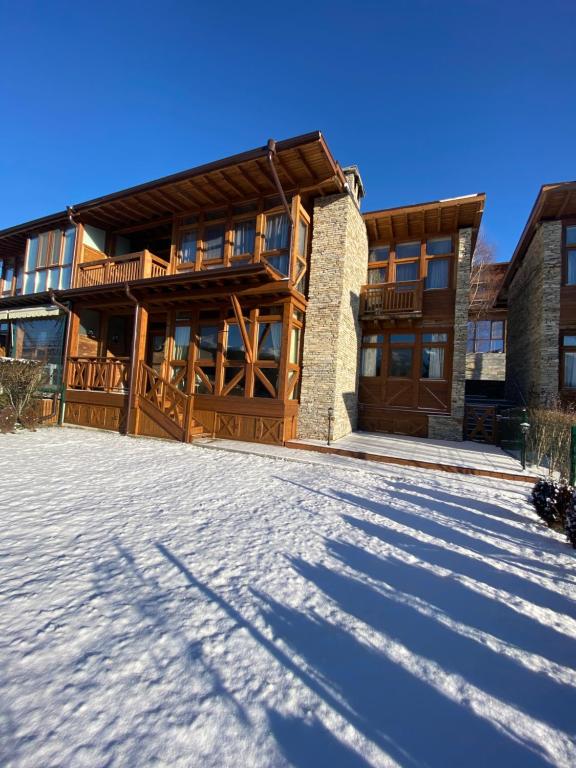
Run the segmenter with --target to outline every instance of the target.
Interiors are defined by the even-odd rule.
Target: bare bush
[[[565,405],[559,400],[547,406],[530,409],[529,414],[530,430],[528,436],[528,450],[532,457],[533,463],[539,466],[547,466],[551,476],[557,472],[562,479],[568,480],[570,473],[570,455],[571,427],[576,425],[576,408],[572,405]]]
[[[16,420],[28,428],[33,428],[29,414],[33,411],[34,405],[33,401],[36,394],[46,380],[46,372],[43,364],[37,361],[7,358],[0,358],[0,389],[3,406],[12,409]]]

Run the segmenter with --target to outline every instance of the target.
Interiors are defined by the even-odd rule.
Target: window
[[[382,347],[374,347],[370,348],[366,348],[362,349],[361,370],[361,376],[370,377],[380,376],[381,372],[382,351]]]
[[[75,240],[75,227],[70,227],[64,230],[59,229],[33,236],[28,239],[27,253],[23,283],[23,290],[25,294],[42,292],[50,289],[63,290],[70,287]]]
[[[197,244],[197,230],[191,230],[183,233],[180,250],[180,261],[189,264],[194,264],[196,260]]]
[[[402,378],[411,377],[412,373],[413,349],[411,348],[396,348],[392,347],[390,351],[390,361],[388,373],[390,377],[395,377]]]
[[[426,281],[425,282],[425,290],[438,289],[444,289],[449,287],[449,266],[450,262],[448,258],[436,258],[428,260]]]
[[[375,268],[368,269],[368,284],[379,284],[386,283],[387,279],[387,267],[379,267]]]
[[[200,325],[198,329],[197,340],[197,359],[194,367],[195,375],[195,392],[198,394],[213,394],[215,390],[217,353],[218,347],[218,334],[219,330],[218,325],[209,324],[211,325]]]
[[[215,262],[223,263],[224,255],[225,226],[222,224],[205,227],[203,242],[204,247],[203,258],[204,263],[209,262]]]
[[[434,256],[437,255],[447,255],[452,253],[452,239],[449,237],[428,239],[426,243],[426,254]]]
[[[419,280],[419,266],[418,262],[408,262],[406,263],[396,263],[396,282],[406,282]]]
[[[381,246],[370,249],[368,261],[369,261],[368,277],[367,284],[379,284],[386,283],[388,279],[388,266],[390,255],[390,250],[389,246]]]
[[[15,258],[6,258],[4,259],[0,259],[0,296],[10,296],[19,293],[17,283],[15,280],[16,273],[21,271],[17,270]]]
[[[255,219],[236,222],[233,226],[233,259],[235,263],[243,263],[251,260],[254,254],[255,245],[256,223]]]
[[[398,260],[416,257],[420,257],[421,245],[420,241],[416,241],[418,242],[402,243],[397,244],[396,249],[396,259]]]
[[[576,285],[576,225],[572,225],[565,228],[566,260],[566,285]]]
[[[442,347],[426,347],[428,346],[422,348],[422,357],[421,378],[430,379],[443,379],[444,367],[445,349]]]
[[[562,347],[561,351],[562,361],[562,388],[576,389],[576,335],[564,334],[562,338]]]
[[[500,320],[478,320],[478,321],[468,321],[468,330],[467,353],[503,353],[505,350],[504,335],[504,321]]]
[[[266,218],[263,258],[273,267],[286,276],[289,274],[289,244],[290,224],[287,215],[283,213],[266,215]]]
[[[294,277],[296,289],[303,293],[305,289],[305,276],[307,269],[307,262],[306,258],[308,245],[308,223],[301,217],[298,222],[298,233],[296,255],[296,273]]]
[[[389,257],[390,250],[389,246],[382,246],[378,247],[372,248],[369,251],[369,263],[377,262],[381,262],[388,261]]]

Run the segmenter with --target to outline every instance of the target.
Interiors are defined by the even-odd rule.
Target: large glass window
[[[289,246],[290,224],[287,214],[281,213],[266,216],[266,220],[263,257],[272,266],[284,275],[289,275]]]
[[[418,262],[409,262],[405,263],[396,263],[396,281],[399,282],[417,281],[419,277],[419,266]]]
[[[374,377],[381,375],[382,347],[367,347],[362,349],[361,370],[361,375],[365,377]]]
[[[205,228],[204,237],[204,262],[210,262],[217,261],[222,262],[224,255],[225,227],[222,223],[218,225],[212,225]]]
[[[444,378],[444,369],[445,349],[442,347],[429,347],[427,346],[422,348],[422,357],[421,378],[432,379],[440,379]]]
[[[188,264],[195,263],[196,259],[197,245],[197,230],[190,230],[183,233],[182,238],[180,252],[180,261]]]
[[[390,377],[397,377],[408,378],[412,376],[413,348],[397,348],[391,347],[390,351],[389,374]]]
[[[427,290],[436,289],[444,289],[449,287],[449,266],[450,262],[448,258],[436,258],[428,260],[427,271],[427,275],[425,283],[425,287]]]
[[[503,353],[505,349],[504,336],[504,321],[500,320],[479,320],[468,322],[468,331],[467,352],[472,353],[486,353],[490,352],[499,353]]]
[[[61,380],[61,370],[64,336],[65,318],[62,314],[58,316],[42,318],[15,320],[11,321],[11,348],[13,356],[28,359],[44,362],[47,375],[46,388],[51,390],[60,386]]]
[[[576,285],[576,225],[572,225],[565,228],[565,239],[566,249],[565,253],[566,263],[566,284],[571,285]]]
[[[420,257],[421,244],[419,240],[415,242],[403,243],[398,243],[396,247],[396,258],[397,260],[415,257]]]
[[[428,239],[426,243],[426,251],[427,255],[447,255],[452,253],[452,239],[449,237],[440,237],[436,238]]]
[[[564,334],[562,340],[562,386],[565,388],[576,389],[576,335]]]
[[[254,219],[234,223],[233,240],[233,258],[237,261],[244,257],[243,261],[249,261],[253,257],[255,244],[256,223]]]
[[[23,283],[23,290],[24,294],[42,292],[49,289],[62,290],[70,288],[75,238],[75,227],[70,227],[63,230],[58,229],[36,235],[29,238]]]

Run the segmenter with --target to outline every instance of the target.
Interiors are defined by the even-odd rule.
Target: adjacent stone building
[[[497,306],[507,306],[508,318],[506,365],[506,396],[514,402],[531,405],[541,405],[553,402],[558,398],[570,401],[576,399],[576,181],[542,186],[514,253],[497,299]]]

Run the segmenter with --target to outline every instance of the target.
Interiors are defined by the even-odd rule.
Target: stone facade
[[[468,353],[466,356],[466,380],[473,380],[504,381],[506,372],[506,358],[505,354],[499,353]]]
[[[355,429],[357,424],[357,395],[361,331],[358,317],[360,288],[366,281],[368,246],[366,227],[359,211],[357,201],[352,190],[350,194],[335,195],[316,199],[314,207],[312,248],[310,267],[309,294],[303,349],[302,379],[298,429],[299,437],[326,440],[328,433],[328,407],[334,408],[333,438],[338,439]]]
[[[433,439],[462,440],[465,400],[467,329],[469,302],[471,260],[472,254],[472,228],[459,229],[456,274],[455,311],[454,320],[454,341],[452,375],[451,408],[451,416],[441,416],[429,415],[428,420],[428,436]]]
[[[508,325],[506,371],[506,394],[509,399],[534,405],[544,404],[557,396],[559,380],[559,332],[562,253],[562,223],[558,221],[547,221],[540,224],[508,289]]]

